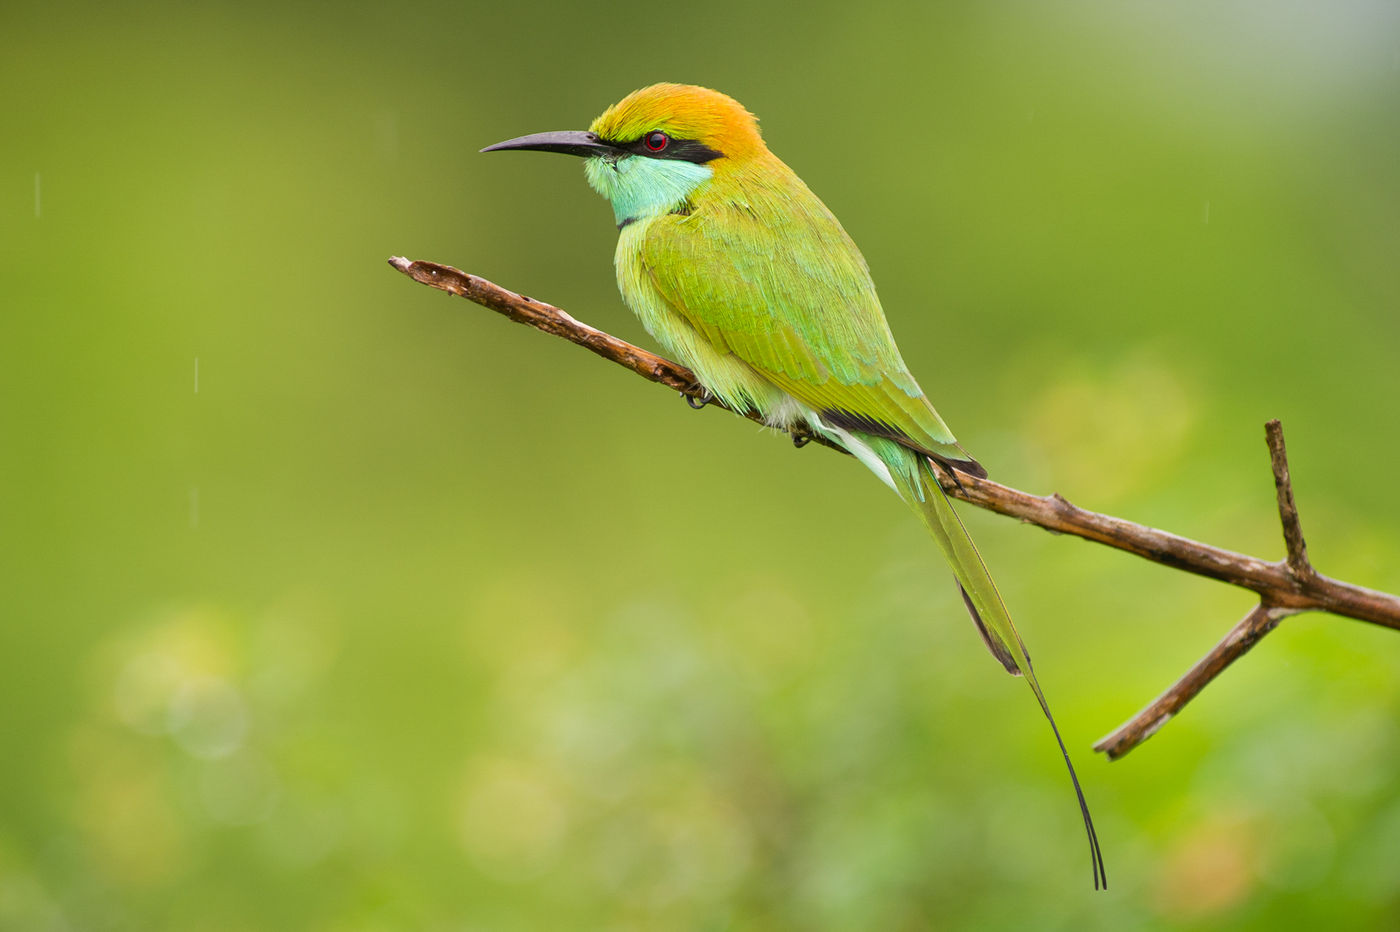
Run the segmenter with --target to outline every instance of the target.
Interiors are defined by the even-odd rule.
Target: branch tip
[[[1093,749],[1107,755],[1111,761],[1121,758],[1153,735],[1230,665],[1247,652],[1294,610],[1281,608],[1261,601],[1204,657],[1181,678],[1146,707],[1113,732],[1096,743]]]
[[[1290,573],[1297,583],[1302,584],[1313,581],[1318,575],[1309,560],[1292,486],[1285,442],[1280,420],[1272,419],[1266,423],[1266,441],[1269,447],[1271,464],[1276,490],[1276,500],[1286,548],[1286,564]]]

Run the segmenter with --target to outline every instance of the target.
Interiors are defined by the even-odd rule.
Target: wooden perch
[[[959,472],[955,477],[939,466],[939,479],[948,496],[1059,533],[1073,535],[1127,552],[1166,566],[1229,583],[1256,593],[1260,602],[1203,659],[1146,708],[1094,746],[1113,760],[1123,756],[1157,731],[1221,672],[1288,616],[1308,611],[1321,611],[1400,630],[1400,597],[1324,577],[1310,565],[1293,495],[1281,425],[1274,419],[1265,425],[1287,558],[1274,563],[1219,548],[1146,526],[1080,508],[1059,495],[1037,496]],[[708,398],[689,369],[577,321],[563,310],[502,288],[486,280],[447,266],[395,257],[388,260],[393,267],[417,281],[464,298],[519,322],[575,343],[650,380],[676,390],[695,402],[726,407]],[[810,442],[841,450],[823,438],[798,429],[789,431],[798,447]],[[754,421],[762,420],[752,412],[739,412]]]

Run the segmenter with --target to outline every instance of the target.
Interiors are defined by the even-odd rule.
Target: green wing
[[[732,353],[778,387],[821,414],[832,425],[889,438],[936,457],[974,466],[921,390],[900,355],[878,301],[865,261],[836,219],[796,176],[785,170],[782,179],[746,189],[732,180],[733,194],[707,197],[693,213],[665,215],[650,222],[639,245],[642,269],[662,299],[718,351]]]
[[[967,606],[989,649],[1011,673],[1023,673],[1049,721],[1069,770],[1089,839],[1096,887],[1106,883],[1098,841],[1084,796],[1024,647],[981,557],[929,469],[909,449],[951,461],[968,471],[981,471],[962,451],[909,372],[890,333],[863,258],[833,216],[796,176],[779,164],[782,172],[766,172],[761,179],[716,178],[690,214],[672,214],[646,220],[637,249],[641,275],[668,309],[696,331],[712,349],[737,357],[767,380],[819,413],[829,423],[885,439],[871,442],[877,456],[890,467],[893,484],[923,518],[952,567]]]

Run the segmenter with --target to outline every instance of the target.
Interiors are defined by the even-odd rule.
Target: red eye
[[[652,152],[659,152],[665,149],[669,143],[669,137],[664,132],[658,131],[653,131],[646,136],[644,142],[647,149]]]

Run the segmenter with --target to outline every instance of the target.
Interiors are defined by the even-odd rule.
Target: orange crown
[[[765,149],[757,125],[757,118],[733,98],[708,88],[690,85],[660,83],[635,91],[610,107],[592,123],[590,130],[605,139],[617,143],[633,142],[651,131],[659,130],[675,138],[698,141],[722,153],[724,157],[738,159],[752,156]]]

